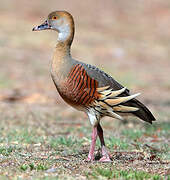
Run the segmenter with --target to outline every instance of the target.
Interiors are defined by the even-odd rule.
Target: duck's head
[[[67,40],[72,41],[74,34],[74,22],[73,18],[71,14],[65,11],[55,11],[51,13],[48,16],[47,20],[42,24],[33,28],[32,30],[34,31],[49,30],[53,30],[58,32],[59,33],[58,37],[58,41],[59,41],[63,42]]]

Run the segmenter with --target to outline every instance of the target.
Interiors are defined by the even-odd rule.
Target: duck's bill
[[[51,27],[48,23],[47,20],[42,24],[33,28],[32,31],[39,31],[44,30],[51,29]]]

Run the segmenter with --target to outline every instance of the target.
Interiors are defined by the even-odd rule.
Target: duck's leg
[[[95,160],[94,159],[94,152],[96,143],[97,135],[97,126],[94,126],[92,132],[92,136],[91,137],[92,141],[90,147],[89,154],[88,155],[88,159],[86,160],[91,161]]]
[[[98,122],[97,129],[97,133],[99,137],[101,144],[102,157],[101,158],[99,161],[102,162],[110,162],[111,161],[109,155],[105,146],[105,144],[103,134],[103,130],[100,124]]]

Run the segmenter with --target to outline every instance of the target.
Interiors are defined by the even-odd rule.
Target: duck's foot
[[[103,144],[101,151],[102,149],[102,156],[99,161],[100,162],[111,162],[110,156],[105,146]]]
[[[88,159],[87,157],[86,161],[91,162],[95,161],[94,160],[94,157],[89,155],[88,154]]]
[[[99,162],[111,162],[111,160],[109,156],[110,155],[105,155],[101,158],[100,158]]]

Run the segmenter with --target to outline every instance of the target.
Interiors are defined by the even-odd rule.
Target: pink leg
[[[102,162],[110,162],[111,161],[109,155],[105,146],[105,144],[103,134],[103,130],[101,126],[100,125],[99,123],[97,126],[97,133],[99,137],[101,143],[102,157],[99,161]]]
[[[94,152],[96,143],[97,135],[97,127],[95,127],[97,126],[93,127],[92,134],[92,138],[91,136],[92,140],[89,152],[88,157],[87,161],[88,160],[89,161],[93,161],[94,159]]]

